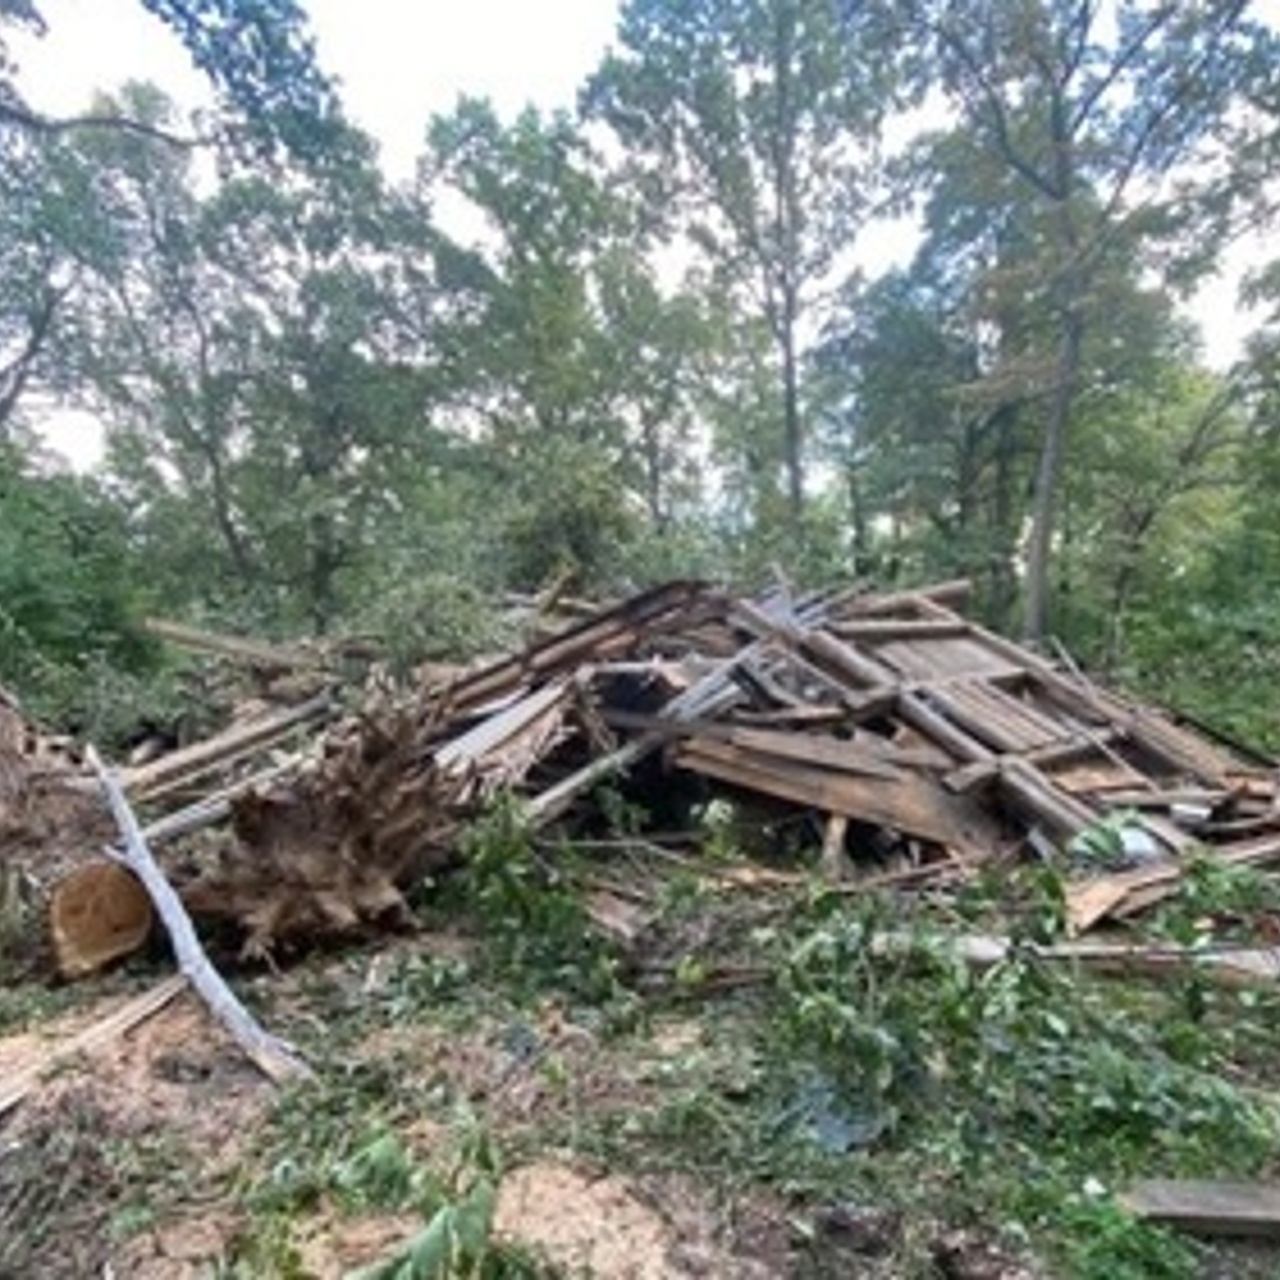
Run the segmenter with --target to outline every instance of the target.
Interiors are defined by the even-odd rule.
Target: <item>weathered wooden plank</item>
[[[870,745],[869,736],[858,740],[844,740],[812,733],[801,735],[741,727],[727,727],[720,731],[698,736],[695,741],[715,740],[737,745],[760,756],[796,762],[813,767],[880,778],[890,781],[900,781],[905,775],[903,764],[894,761],[888,743],[883,753]]]
[[[322,722],[334,712],[335,702],[328,694],[322,694],[297,706],[285,708],[245,723],[234,725],[213,737],[166,755],[149,764],[120,772],[121,783],[134,801],[151,799],[202,776],[210,770],[231,763],[285,738],[300,726]]]
[[[706,776],[820,810],[897,830],[956,850],[970,860],[979,860],[996,852],[1000,838],[999,828],[979,807],[951,794],[919,774],[908,774],[896,781],[834,772],[762,756],[735,745],[697,739],[682,746],[675,757],[679,765]]]
[[[1088,712],[1124,731],[1128,737],[1171,764],[1212,785],[1225,785],[1226,777],[1240,765],[1228,754],[1181,730],[1167,718],[1148,708],[1139,707],[1101,689],[1086,680],[1065,675],[1046,660],[975,624],[973,632],[995,651],[1024,666],[1028,674],[1050,698],[1068,712]]]
[[[1056,786],[1065,786],[1056,771],[1105,750],[1117,736],[1111,729],[1095,733],[1079,734],[1024,754],[1021,758],[1050,775]],[[962,792],[993,782],[999,771],[999,761],[992,760],[961,767],[949,774],[945,780],[950,789]],[[1142,776],[1131,770],[1126,775],[1138,780]]]
[[[1066,895],[1068,927],[1072,933],[1083,932],[1109,916],[1126,916],[1153,905],[1175,892],[1183,871],[1183,864],[1175,862],[1142,867],[1070,886]],[[1280,861],[1280,832],[1273,833],[1231,846],[1219,846],[1215,853],[1215,861],[1234,866],[1258,866]]]
[[[969,624],[961,618],[919,619],[904,619],[887,617],[871,619],[860,618],[849,621],[837,621],[830,624],[828,629],[842,639],[864,643],[881,643],[896,640],[961,638],[969,633]]]
[[[733,618],[756,636],[795,650],[822,670],[839,676],[855,690],[895,683],[896,677],[893,671],[838,640],[834,635],[813,629],[805,620],[791,621],[770,616],[750,602],[736,601],[733,607]]]
[[[1272,1184],[1196,1180],[1152,1179],[1138,1182],[1121,1195],[1120,1200],[1131,1212],[1144,1219],[1199,1235],[1216,1236],[1280,1238],[1280,1185]]]
[[[439,747],[433,755],[437,764],[446,774],[464,771],[518,741],[529,732],[540,737],[540,728],[549,718],[560,721],[571,692],[571,685],[566,682],[553,682],[523,698]]]
[[[1065,736],[1063,732],[1050,729],[1020,714],[1016,703],[1011,700],[987,695],[976,682],[958,681],[931,686],[928,691],[928,698],[969,735],[998,751],[1022,754],[1050,744]]]
[[[275,645],[248,638],[216,634],[180,623],[162,619],[148,619],[143,623],[144,631],[183,648],[230,658],[266,672],[321,669],[324,664],[322,655],[315,650],[293,645]]]
[[[913,613],[927,616],[953,618],[958,617],[952,610],[964,610],[972,593],[972,585],[969,579],[953,579],[924,587],[889,593],[862,593],[849,600],[847,606],[840,611],[841,616],[868,617],[897,613]]]
[[[1054,788],[1034,767],[1019,759],[1011,758],[1002,762],[999,774],[999,786],[1012,803],[1046,825],[1055,836],[1065,843],[1096,822],[1100,815],[1076,799]]]
[[[530,647],[512,657],[499,660],[467,674],[440,690],[440,699],[453,711],[469,708],[511,693],[535,678],[548,678],[586,661],[597,661],[627,651],[639,633],[679,618],[689,622],[699,608],[713,597],[707,585],[694,581],[677,581],[649,590]]]
[[[1002,656],[993,653],[975,637],[967,636],[947,639],[892,640],[876,647],[877,658],[901,674],[903,678],[919,681],[932,681],[962,678],[1012,679],[1022,675],[1022,668],[1012,664]]]
[[[615,711],[606,712],[603,719],[612,728],[654,735],[668,742],[683,738],[697,738],[736,743],[764,754],[829,768],[897,779],[906,770],[921,770],[937,774],[949,769],[950,758],[927,743],[900,745],[867,730],[855,729],[846,737],[820,733],[816,730],[832,723],[829,713],[793,719],[792,713],[781,711],[766,716],[735,710],[732,721],[702,718],[678,721],[658,713],[649,715]],[[807,732],[780,731],[773,726],[778,722],[793,723],[809,728]]]
[[[951,755],[959,764],[993,763],[997,758],[995,753],[933,709],[918,691],[902,691],[899,695],[896,708],[900,718]]]

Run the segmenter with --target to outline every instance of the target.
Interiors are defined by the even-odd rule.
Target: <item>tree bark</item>
[[[1073,307],[1064,317],[1056,368],[1056,373],[1034,485],[1030,531],[1027,545],[1024,638],[1033,645],[1042,641],[1048,632],[1051,593],[1049,578],[1058,494],[1062,477],[1070,415],[1073,407],[1079,375],[1084,325]]]
[[[796,303],[790,286],[784,290],[781,343],[783,363],[784,457],[786,472],[789,522],[794,543],[798,549],[802,539],[802,523],[804,499],[803,431],[801,418],[798,363],[796,348]]]

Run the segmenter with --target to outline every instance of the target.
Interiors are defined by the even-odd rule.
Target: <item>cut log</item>
[[[49,907],[49,921],[58,969],[62,976],[70,979],[86,976],[141,948],[150,936],[155,917],[151,902],[136,874],[117,863],[102,858],[83,865],[62,878],[53,887]]]

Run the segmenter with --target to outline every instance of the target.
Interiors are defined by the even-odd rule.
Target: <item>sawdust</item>
[[[115,1274],[133,1280],[205,1280],[225,1255],[228,1246],[240,1228],[239,1217],[227,1208],[211,1207],[186,1215],[136,1236],[123,1247],[113,1264]]]
[[[70,1061],[38,1085],[14,1113],[0,1121],[0,1134],[10,1178],[0,1177],[0,1274],[49,1277],[97,1275],[109,1264],[117,1275],[156,1280],[209,1274],[209,1265],[223,1254],[237,1227],[234,1215],[219,1203],[225,1179],[270,1100],[272,1091],[190,995],[180,998],[108,1046]],[[188,1209],[121,1244],[113,1244],[110,1225],[123,1210],[148,1213],[163,1206],[133,1206],[148,1164],[188,1171],[183,1197],[204,1202],[197,1213]],[[6,1072],[42,1058],[48,1049],[102,1018],[117,1002],[113,1001],[51,1021],[39,1032],[10,1036],[0,1046],[0,1070]],[[59,1226],[53,1235],[39,1227],[55,1213]]]
[[[720,1277],[726,1280],[765,1280],[778,1275],[779,1259],[738,1256],[722,1242],[723,1230],[702,1195],[678,1177],[637,1182],[615,1175],[599,1174],[554,1161],[543,1160],[514,1170],[500,1184],[495,1221],[495,1235],[528,1247],[571,1275],[588,1275],[597,1280],[673,1280],[678,1277]]]
[[[759,1256],[739,1256],[720,1238],[725,1234],[700,1196],[680,1178],[654,1179],[639,1183],[614,1175],[602,1175],[548,1158],[516,1169],[504,1176],[498,1191],[494,1230],[496,1240],[519,1246],[570,1276],[589,1276],[594,1280],[677,1280],[706,1276],[731,1280],[769,1280],[783,1273],[784,1261],[777,1251]],[[312,1280],[336,1280],[392,1256],[422,1229],[423,1221],[404,1214],[346,1217],[328,1206],[297,1228],[291,1240],[300,1274]],[[165,1231],[163,1248],[157,1242],[153,1257],[173,1260],[173,1272],[137,1272],[148,1280],[170,1274],[182,1280],[200,1273],[179,1268],[202,1238],[197,1234],[185,1238],[180,1227]]]
[[[185,994],[116,1041],[66,1065],[34,1091],[31,1101],[49,1103],[68,1091],[90,1089],[126,1127],[134,1122],[164,1127],[197,1141],[217,1135],[219,1148],[226,1148],[225,1135],[244,1131],[269,1103],[271,1089],[192,995]],[[106,1016],[118,1002],[114,1001],[45,1023],[38,1032],[23,1032],[0,1041],[0,1076],[17,1071],[43,1058],[49,1051]]]
[[[419,1219],[408,1215],[393,1215],[342,1217],[327,1211],[311,1221],[299,1231],[295,1241],[300,1275],[317,1280],[341,1280],[357,1270],[375,1264],[393,1254],[424,1226]]]
[[[623,1179],[611,1176],[594,1179],[563,1165],[540,1163],[514,1171],[500,1185],[495,1225],[498,1235],[538,1248],[566,1271],[584,1271],[603,1280],[659,1280],[672,1274],[670,1258],[676,1242],[667,1223],[651,1208],[637,1200]]]

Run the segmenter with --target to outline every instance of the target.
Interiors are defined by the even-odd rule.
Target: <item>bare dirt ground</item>
[[[274,1102],[274,1093],[189,995],[181,997],[109,1048],[77,1062],[43,1083],[0,1127],[0,1276],[66,1278],[110,1275],[148,1280],[185,1280],[217,1273],[247,1223],[236,1195],[236,1175]],[[509,1168],[499,1184],[495,1236],[520,1243],[567,1274],[618,1280],[656,1280],[669,1276],[719,1276],[758,1280],[787,1273],[787,1226],[756,1205],[745,1224],[690,1180],[672,1176],[631,1179],[609,1173],[571,1153],[546,1151]],[[538,1010],[536,1061],[514,1057],[500,1027],[477,1025],[472,1033],[420,1024],[388,1026],[366,1037],[347,1063],[349,1067],[389,1062],[467,1097],[497,1134],[566,1129],[589,1112],[627,1111],[655,1104],[655,1070],[697,1038],[697,1028],[678,1029],[656,1043],[649,1062],[612,1061],[589,1030],[571,1025],[552,1005]],[[422,1225],[404,1213],[352,1215],[322,1201],[292,1226],[299,1277],[339,1278],[384,1257]],[[109,1000],[0,1041],[0,1075],[7,1074],[109,1010]],[[407,1145],[428,1162],[446,1145],[446,1126],[424,1113],[400,1132]],[[295,990],[286,997],[300,1019],[319,1016]],[[305,985],[300,973],[280,979],[284,988]]]

